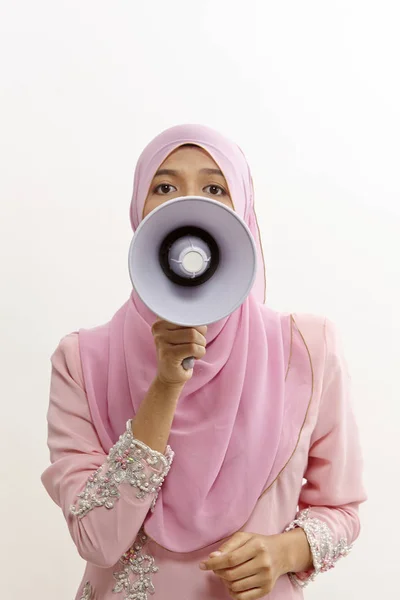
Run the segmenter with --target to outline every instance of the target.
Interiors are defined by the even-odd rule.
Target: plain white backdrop
[[[39,476],[48,463],[46,433],[50,356],[64,334],[108,321],[131,292],[126,259],[131,236],[128,213],[135,161],[145,144],[162,129],[181,122],[207,123],[236,140],[246,153],[253,172],[268,275],[268,302],[274,309],[313,312],[330,317],[340,329],[353,379],[353,393],[364,449],[368,501],[362,508],[363,531],[350,556],[308,588],[307,599],[393,598],[398,587],[399,407],[399,349],[400,165],[399,8],[397,1],[342,0],[334,1],[196,0],[144,1],[0,0],[0,101],[1,399],[1,597],[10,599],[72,600],[85,567],[72,544],[61,513],[42,490]]]

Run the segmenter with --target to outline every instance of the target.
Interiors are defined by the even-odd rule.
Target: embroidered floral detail
[[[311,550],[313,558],[314,569],[304,574],[289,573],[291,580],[299,586],[304,587],[314,580],[319,573],[327,571],[333,568],[338,560],[342,557],[348,555],[353,546],[347,544],[347,540],[343,538],[340,539],[337,545],[334,545],[332,533],[327,524],[316,518],[309,517],[310,509],[305,509],[298,514],[296,519],[287,527],[285,531],[289,531],[297,527],[301,527],[304,531],[307,537]]]
[[[80,599],[81,600],[92,600],[93,596],[93,589],[90,583],[91,582],[86,582],[84,587],[82,591],[82,595]]]
[[[121,558],[119,562],[122,566],[121,570],[113,573],[117,583],[113,589],[114,594],[124,592],[124,600],[148,600],[148,594],[154,594],[155,590],[152,580],[152,574],[157,572],[158,568],[155,564],[154,557],[148,554],[143,553],[143,548],[149,539],[141,528],[133,545]]]
[[[142,442],[134,438],[131,428],[131,420],[129,420],[125,432],[111,449],[105,463],[89,477],[84,490],[78,496],[79,500],[77,504],[70,507],[70,512],[81,519],[91,510],[96,507],[103,506],[109,509],[113,508],[120,495],[119,486],[123,483],[127,483],[138,489],[136,497],[140,499],[144,498],[149,494],[154,494],[150,509],[153,513],[160,488],[170,469],[174,455],[171,448],[167,446],[165,455],[150,448]],[[159,472],[147,472],[146,465]]]

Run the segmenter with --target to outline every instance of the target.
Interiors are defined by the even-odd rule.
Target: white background
[[[362,508],[363,532],[351,555],[309,588],[308,599],[393,598],[398,588],[399,396],[399,286],[400,226],[399,9],[396,0],[289,1],[221,0],[120,1],[0,0],[0,109],[1,389],[1,539],[2,597],[10,599],[72,600],[84,567],[70,539],[61,512],[46,495],[38,478],[48,463],[45,419],[48,401],[49,357],[64,333],[106,322],[126,299],[130,289],[126,258],[131,236],[128,213],[135,161],[145,144],[162,129],[184,121],[211,125],[236,140],[246,153],[253,171],[268,274],[268,302],[275,309],[312,312],[328,316],[339,325],[352,374],[354,399],[365,452],[365,479],[370,499]]]

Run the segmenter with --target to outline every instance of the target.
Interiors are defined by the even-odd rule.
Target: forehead
[[[180,146],[170,153],[160,166],[173,168],[176,167],[191,166],[201,168],[219,168],[217,164],[207,151],[198,146]]]

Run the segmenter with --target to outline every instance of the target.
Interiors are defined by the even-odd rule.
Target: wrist
[[[311,550],[305,533],[302,528],[297,528],[281,534],[282,542],[282,552],[284,573],[293,573],[307,571],[313,568],[313,563]]]
[[[179,396],[183,389],[186,382],[169,382],[163,379],[163,377],[159,374],[157,374],[152,384],[155,389],[160,392],[164,394],[168,397],[172,397]]]
[[[279,534],[281,553],[280,561],[281,565],[281,574],[286,574],[292,572],[293,562],[293,551],[291,545],[291,541],[288,537],[286,533]]]

